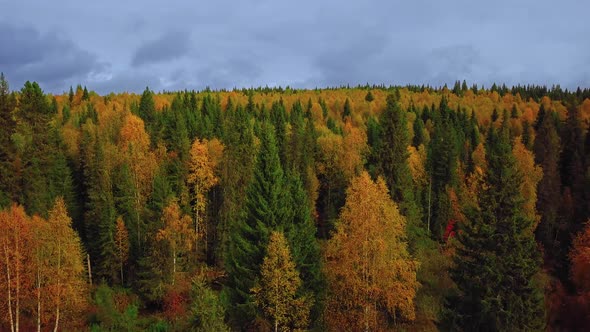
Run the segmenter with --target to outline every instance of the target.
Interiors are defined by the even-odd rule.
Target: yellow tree
[[[209,149],[209,143],[205,138],[203,141],[196,139],[193,143],[190,151],[189,172],[187,180],[191,188],[193,194],[194,228],[195,234],[201,234],[199,228],[201,220],[205,213],[207,200],[206,195],[209,190],[219,182],[215,172],[216,165],[220,159],[218,155],[212,158],[210,151],[219,154],[219,144],[211,144]],[[195,241],[195,249],[197,246]],[[206,230],[203,231],[206,235]]]
[[[274,323],[274,332],[281,331],[289,331],[295,329],[305,329],[309,323],[309,315],[311,304],[305,297],[297,297],[296,294],[302,283],[289,249],[287,242],[282,232],[272,232],[270,237],[266,255],[261,266],[260,279],[259,283],[252,289],[254,296],[256,305],[260,308],[266,317]]]
[[[328,241],[326,251],[326,272],[329,288],[329,295],[326,307],[326,318],[329,326],[335,330],[374,330],[383,328],[389,319],[398,319],[412,320],[415,318],[414,299],[418,285],[416,278],[417,263],[410,256],[407,249],[406,229],[406,221],[389,195],[385,182],[380,177],[376,183],[372,181],[368,173],[364,170],[361,175],[353,179],[347,191],[346,203],[341,212],[334,236]]]
[[[117,257],[119,262],[120,268],[120,272],[121,284],[125,283],[124,282],[123,273],[123,265],[127,262],[129,255],[129,244],[128,231],[123,220],[120,215],[117,219],[116,224],[115,241],[115,245],[117,249]]]
[[[522,175],[523,179],[520,190],[524,200],[523,205],[523,211],[528,219],[536,220],[532,228],[536,228],[541,218],[536,212],[535,206],[537,201],[537,185],[543,177],[543,171],[541,167],[534,162],[534,156],[532,152],[525,147],[520,138],[517,138],[514,143],[513,150],[513,154],[516,160],[516,166]]]
[[[31,243],[32,238],[31,234],[30,219],[26,214],[23,207],[15,204],[8,209],[0,211],[0,248],[1,252],[0,269],[3,276],[0,280],[0,288],[6,299],[2,303],[3,314],[2,319],[3,323],[9,323],[11,332],[19,331],[20,327],[20,314],[24,307],[20,304],[25,302],[32,288],[34,276],[30,267],[33,263],[31,260]]]
[[[125,161],[129,166],[132,177],[134,200],[135,220],[137,229],[136,231],[137,245],[141,248],[141,224],[140,213],[145,205],[147,199],[151,193],[152,187],[152,182],[157,166],[155,155],[150,149],[150,139],[148,134],[145,130],[144,122],[138,117],[132,114],[128,114],[125,118],[120,133],[119,148],[125,157]]]
[[[48,303],[52,311],[50,315],[54,322],[54,331],[58,331],[61,317],[63,314],[66,321],[79,311],[85,303],[86,287],[85,277],[84,256],[81,241],[77,233],[72,227],[72,219],[68,216],[65,201],[60,197],[56,201],[53,207],[49,212],[46,229],[48,233],[40,239],[44,250],[50,253],[43,263],[47,275],[45,287],[47,291]]]
[[[162,220],[164,227],[157,232],[156,239],[159,241],[166,241],[170,247],[172,252],[173,269],[172,284],[174,284],[177,270],[177,258],[182,255],[186,254],[191,249],[196,237],[194,232],[191,227],[191,218],[187,215],[181,215],[180,207],[175,201],[166,206],[162,213]]]

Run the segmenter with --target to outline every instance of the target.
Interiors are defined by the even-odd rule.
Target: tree
[[[569,255],[571,262],[571,278],[579,294],[589,295],[590,289],[590,223],[587,223],[584,229],[574,238],[572,250]]]
[[[539,183],[537,189],[537,210],[542,217],[536,232],[537,238],[545,248],[545,253],[550,257],[564,257],[567,253],[560,249],[556,240],[561,238],[558,216],[558,204],[561,200],[561,178],[559,170],[560,139],[551,116],[544,116],[544,119],[540,125],[534,143],[534,150],[535,162],[540,165],[543,171],[543,177]]]
[[[515,158],[517,168],[520,174],[522,174],[522,181],[520,189],[520,192],[524,201],[523,204],[523,211],[526,218],[534,220],[534,228],[536,228],[541,218],[537,213],[535,205],[537,201],[537,186],[543,175],[543,171],[541,167],[534,162],[534,154],[526,148],[519,138],[515,140],[512,152]]]
[[[342,119],[344,120],[352,115],[352,109],[351,104],[349,99],[347,98],[345,102],[342,114]]]
[[[191,188],[193,196],[193,208],[195,220],[195,234],[200,235],[203,231],[199,229],[201,218],[205,217],[205,212],[207,203],[207,199],[206,195],[209,190],[218,183],[218,179],[214,171],[217,165],[215,160],[209,155],[208,142],[206,139],[202,141],[197,139],[193,142],[190,154],[189,167],[189,171],[187,181]],[[207,234],[206,228],[203,234]],[[194,247],[197,248],[196,242]]]
[[[153,179],[157,166],[155,155],[150,149],[150,138],[144,127],[144,122],[138,117],[132,114],[128,114],[125,118],[120,134],[119,147],[125,158],[126,163],[129,165],[133,187],[133,196],[135,215],[133,218],[136,225],[133,236],[133,243],[135,248],[141,249],[142,243],[142,230],[143,226],[141,214],[146,204],[147,198],[151,192]]]
[[[454,259],[454,266],[451,270],[451,277],[457,286],[458,293],[448,298],[446,318],[447,328],[454,330],[503,331],[528,330],[538,330],[544,326],[544,300],[542,288],[539,284],[540,262],[540,255],[532,232],[534,219],[527,217],[523,210],[523,200],[520,191],[523,176],[518,170],[515,159],[512,153],[508,134],[504,132],[499,133],[491,126],[489,130],[486,151],[488,166],[485,176],[485,185],[481,191],[478,208],[467,211],[468,221],[462,224],[457,236],[460,244]]]
[[[47,274],[45,287],[49,295],[48,301],[54,311],[51,315],[54,320],[54,332],[58,331],[60,320],[62,315],[67,319],[80,310],[85,301],[86,287],[84,260],[84,255],[79,235],[72,229],[72,219],[68,216],[65,202],[62,198],[58,198],[47,219],[47,234],[41,239],[43,248],[50,254],[43,263]]]
[[[4,175],[0,179],[0,207],[9,205],[9,202],[16,199],[16,187],[14,169],[12,162],[15,158],[15,150],[11,142],[12,136],[16,130],[16,122],[14,119],[14,109],[16,105],[16,99],[14,94],[10,92],[8,83],[5,78],[3,73],[0,73],[0,128],[3,128],[0,131],[0,174]]]
[[[420,220],[420,212],[417,205],[412,188],[412,182],[411,173],[409,169],[408,160],[409,155],[407,148],[410,144],[406,114],[395,100],[394,95],[387,96],[387,106],[380,118],[381,132],[381,150],[379,154],[380,166],[380,173],[385,179],[394,201],[398,202],[402,214],[406,216],[410,222],[416,222]]]
[[[347,191],[346,204],[342,210],[335,234],[327,243],[326,254],[326,270],[329,292],[326,308],[326,319],[331,328],[337,330],[372,330],[385,326],[390,319],[414,320],[414,299],[418,285],[416,278],[417,263],[410,256],[407,250],[406,230],[406,220],[399,212],[397,206],[389,197],[386,183],[380,178],[374,183],[366,171],[354,178]]]
[[[122,286],[124,283],[123,272],[123,268],[127,261],[129,257],[129,243],[128,232],[122,217],[118,216],[116,223],[115,243],[117,250],[117,257],[119,262],[120,268],[120,279]]]
[[[207,285],[203,276],[199,275],[192,280],[192,300],[191,311],[193,319],[192,324],[192,328],[199,332],[217,331],[222,332],[229,332],[230,328],[224,323],[225,311],[217,294]]]
[[[173,286],[175,282],[175,277],[177,270],[177,259],[190,251],[195,241],[196,235],[190,226],[191,222],[190,216],[181,214],[180,208],[176,202],[172,202],[164,209],[161,220],[164,225],[164,228],[158,231],[156,238],[160,241],[166,241],[171,247],[172,260],[173,264],[172,282]]]
[[[9,324],[12,332],[19,331],[20,327],[20,319],[24,304],[28,294],[31,290],[33,280],[32,269],[28,268],[32,265],[30,251],[31,247],[31,223],[30,219],[26,214],[23,207],[14,204],[8,209],[0,211],[0,241],[2,260],[1,258],[0,269],[3,276],[0,280],[0,286],[4,297],[2,307],[8,314],[3,315],[2,320],[4,324]]]
[[[374,97],[371,91],[369,90],[366,95],[365,97],[365,101],[369,102],[369,103],[373,101],[374,99]]]
[[[306,328],[309,323],[309,312],[311,303],[305,298],[297,297],[297,292],[302,283],[295,265],[292,259],[288,245],[283,233],[279,232],[271,232],[266,255],[261,266],[260,275],[260,280],[252,290],[257,305],[268,319],[273,323],[275,332],[280,331]]]
[[[289,222],[288,218],[289,208],[287,192],[285,188],[285,181],[274,136],[274,128],[268,123],[263,123],[261,129],[260,146],[256,161],[256,166],[253,180],[247,190],[245,211],[241,222],[236,224],[232,231],[226,261],[226,269],[228,273],[228,284],[225,289],[233,306],[234,312],[230,312],[235,320],[242,323],[250,322],[254,317],[255,311],[254,302],[250,292],[251,288],[254,287],[255,280],[264,256],[264,252],[269,234],[273,230]]]

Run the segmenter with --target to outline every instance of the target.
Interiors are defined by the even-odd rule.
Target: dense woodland
[[[0,327],[1,331],[50,330],[135,331],[214,331],[237,330],[268,331],[452,330],[457,331],[582,330],[590,325],[590,189],[590,90],[566,91],[557,86],[477,87],[458,81],[453,88],[365,86],[307,90],[277,88],[189,91],[155,93],[147,88],[141,95],[124,93],[101,96],[80,86],[61,95],[46,94],[36,82],[11,90],[4,76],[0,77]]]

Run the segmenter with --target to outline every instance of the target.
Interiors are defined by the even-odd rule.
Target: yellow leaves
[[[425,166],[427,157],[426,150],[424,145],[420,145],[417,149],[413,146],[408,146],[409,157],[408,158],[408,162],[414,183],[417,187],[424,187],[428,182],[428,178]]]
[[[176,202],[172,202],[168,206],[164,208],[161,219],[164,224],[164,228],[159,230],[155,238],[160,241],[167,241],[170,245],[175,253],[178,254],[185,252],[190,251],[194,242],[195,234],[191,227],[191,218],[187,215],[181,215],[180,207]]]
[[[534,223],[533,230],[534,230],[540,221],[540,216],[536,214],[536,210],[535,207],[537,199],[537,185],[543,177],[543,172],[541,167],[535,164],[533,153],[526,148],[518,137],[515,141],[513,149],[513,154],[516,160],[516,165],[523,179],[520,189],[522,195],[524,199],[523,207],[523,211],[526,217],[535,221]]]
[[[119,216],[116,221],[115,240],[115,245],[117,249],[117,254],[120,264],[124,264],[127,260],[129,255],[129,244],[128,231],[122,218]]]
[[[289,330],[292,328],[306,328],[309,323],[309,313],[311,303],[304,298],[297,298],[296,293],[302,283],[293,260],[286,240],[282,232],[272,232],[270,237],[266,255],[261,266],[261,280],[252,290],[257,305],[271,321],[275,327],[275,330]]]
[[[375,329],[386,324],[388,317],[400,317],[404,319],[413,320],[415,316],[413,300],[418,286],[416,279],[417,262],[412,260],[407,250],[407,243],[405,231],[406,220],[400,213],[395,203],[390,199],[385,182],[380,178],[374,183],[365,170],[361,175],[352,179],[334,236],[328,242],[326,250],[326,273],[330,288],[330,293],[326,315],[330,327],[336,330],[350,329],[359,330],[367,328]]]
[[[330,132],[318,138],[318,145],[321,153],[320,160],[318,164],[318,173],[322,174],[326,174],[338,172],[342,172],[347,180],[358,174],[362,168],[365,156],[368,150],[366,134],[357,127],[353,127],[351,123],[347,121],[343,129],[344,133],[344,137]]]
[[[150,143],[149,136],[145,130],[144,123],[142,119],[132,114],[129,114],[125,117],[123,126],[120,132],[120,146],[122,151],[126,152],[130,149],[144,151],[148,149]]]

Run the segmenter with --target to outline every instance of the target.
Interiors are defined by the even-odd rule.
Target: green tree
[[[523,199],[520,193],[522,178],[517,169],[516,162],[512,153],[508,135],[502,132],[498,133],[491,126],[486,147],[488,167],[485,177],[485,185],[479,198],[479,208],[473,210],[468,213],[469,221],[463,224],[461,231],[456,234],[460,244],[455,257],[455,265],[451,271],[451,276],[458,288],[458,293],[447,300],[447,322],[452,330],[502,331],[539,330],[544,327],[544,304],[543,291],[539,281],[541,258],[532,232],[534,220],[526,218],[522,208]]]
[[[254,318],[255,309],[250,290],[254,285],[260,265],[264,256],[264,251],[270,231],[286,221],[288,214],[287,193],[284,188],[285,184],[283,171],[281,167],[272,125],[264,123],[262,129],[260,147],[257,156],[253,182],[248,187],[246,198],[245,215],[242,222],[235,224],[231,234],[231,238],[226,259],[226,268],[229,277],[228,284],[225,290],[229,293],[229,298],[233,306],[231,314],[237,322],[246,323]]]
[[[381,129],[381,149],[379,154],[380,166],[380,172],[383,176],[390,190],[392,198],[399,203],[402,214],[406,216],[411,222],[416,222],[420,220],[420,212],[415,200],[411,175],[408,163],[409,154],[407,148],[410,144],[406,114],[392,95],[387,96],[387,105],[379,121]]]
[[[0,128],[3,128],[0,131],[0,174],[4,174],[0,179],[0,207],[8,206],[11,200],[16,200],[16,187],[14,169],[12,162],[17,155],[12,143],[12,136],[16,131],[16,122],[14,119],[14,110],[16,106],[16,99],[14,93],[10,92],[8,83],[5,78],[3,73],[0,73]]]
[[[192,322],[191,326],[194,331],[201,332],[215,331],[222,332],[230,331],[229,327],[224,323],[225,311],[217,294],[207,285],[203,276],[198,275],[192,282],[192,289],[191,293],[192,297],[191,311],[192,317]]]
[[[342,115],[342,119],[345,120],[346,118],[351,116],[352,112],[352,108],[350,102],[351,101],[347,98],[344,104]]]
[[[536,231],[537,238],[544,246],[547,254],[551,256],[555,255],[558,257],[559,244],[555,241],[558,239],[560,228],[558,210],[561,199],[561,176],[559,170],[560,144],[560,139],[551,116],[545,116],[537,132],[533,149],[535,157],[535,163],[540,165],[543,170],[543,177],[539,183],[537,189],[537,210],[541,216],[541,220]],[[564,257],[567,252],[562,252],[560,256]]]

